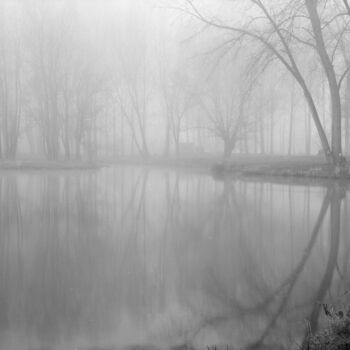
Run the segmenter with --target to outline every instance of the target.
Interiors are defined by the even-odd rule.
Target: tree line
[[[0,3],[0,158],[13,159],[24,155],[43,156],[49,160],[75,160],[136,155],[148,157],[154,154],[170,154],[220,152],[227,158],[234,152],[296,154],[322,152],[330,163],[339,165],[344,162],[343,152],[350,152],[350,73],[348,42],[350,13],[348,1],[302,0],[284,2],[259,0],[222,2],[186,0],[130,1],[109,2],[101,6],[98,2],[68,1],[43,2],[14,0]]]

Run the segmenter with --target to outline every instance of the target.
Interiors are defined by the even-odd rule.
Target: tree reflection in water
[[[314,332],[322,319],[319,303],[345,303],[350,249],[348,233],[348,204],[345,185],[335,183],[318,185],[281,183],[262,181],[230,181],[216,182],[206,175],[157,170],[130,168],[115,168],[100,172],[5,174],[0,175],[0,347],[8,349],[50,347],[56,349],[77,347],[82,348],[118,348],[132,344],[153,343],[158,346],[173,347],[185,344],[194,348],[201,348],[220,343],[240,348],[291,348],[302,342],[306,318]]]

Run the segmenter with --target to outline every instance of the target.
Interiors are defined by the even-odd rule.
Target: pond
[[[231,179],[216,181],[208,174],[172,170],[135,167],[111,167],[99,171],[63,172],[1,172],[0,181],[0,349],[120,349],[139,344],[151,344],[161,349],[170,348],[186,344],[197,349],[204,349],[215,343],[240,349],[254,344],[282,349],[294,348],[301,342],[308,326],[315,330],[323,318],[321,302],[343,305],[348,301],[350,240],[349,233],[350,205],[345,186],[337,183],[322,185],[270,181],[266,179]]]

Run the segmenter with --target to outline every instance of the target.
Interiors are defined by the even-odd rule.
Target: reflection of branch
[[[344,276],[348,276],[348,269],[349,263],[348,265],[350,254],[350,250],[349,241],[343,242],[347,244],[344,250],[345,250],[344,263],[343,261],[342,267],[342,271],[341,275]],[[348,232],[349,230],[347,218],[348,209],[348,205],[347,201],[345,201],[344,206],[344,210],[343,214],[344,222],[343,221],[344,228],[344,232]]]
[[[302,271],[310,255],[312,249],[314,245],[326,213],[329,206],[330,200],[330,192],[328,191],[323,201],[321,209],[312,232],[310,240],[305,250],[302,258],[299,264],[296,268],[286,280],[282,283],[278,289],[258,304],[246,309],[245,312],[255,312],[267,307],[283,290],[286,286],[290,285],[294,285],[298,277]]]
[[[316,302],[309,318],[310,322],[311,331],[314,332],[318,329],[318,321],[320,310],[321,305],[320,304],[324,299],[326,293],[331,283],[335,266],[336,266],[339,249],[340,229],[340,221],[341,199],[335,188],[334,190],[333,188],[332,193],[330,221],[331,244],[328,261],[327,268],[321,283],[317,294],[315,298]]]
[[[124,270],[127,258],[131,256],[130,255],[132,247],[132,243],[136,241],[138,234],[139,230],[138,230],[137,226],[140,220],[142,206],[144,206],[145,197],[145,193],[148,179],[148,173],[143,175],[143,179],[140,196],[138,203],[137,209],[133,219],[133,225],[131,228],[133,231],[128,237],[127,245],[124,250],[124,253],[121,260],[120,267],[120,272]],[[130,206],[134,204],[134,199],[136,199],[136,194],[139,184],[141,176],[140,176],[134,188],[133,194],[130,202]]]
[[[317,220],[309,243],[304,253],[301,261],[289,279],[285,283],[289,284],[289,286],[284,297],[283,298],[277,311],[265,329],[261,336],[258,340],[254,345],[260,345],[264,340],[274,326],[278,318],[284,309],[290,296],[296,282],[301,273],[310,254],[323,221],[329,205],[330,201],[330,190],[328,189],[324,200],[321,209],[320,213]],[[332,199],[332,208],[333,206],[333,197]]]
[[[277,310],[258,339],[254,343],[247,347],[247,349],[260,348],[263,344],[266,338],[274,327],[279,317],[285,308],[297,281],[302,272],[314,246],[321,227],[332,199],[332,205],[333,203],[333,192],[329,189],[328,189],[323,201],[320,211],[315,224],[308,244],[298,265],[290,275],[273,294],[270,295],[260,303],[252,307],[243,307],[236,299],[229,296],[227,294],[220,286],[220,282],[216,279],[214,274],[211,274],[211,278],[213,278],[216,291],[219,293],[218,297],[222,300],[229,301],[230,311],[232,318],[232,313],[237,313],[241,315],[258,312],[266,308],[287,286],[287,288]],[[230,318],[230,314],[226,314],[219,317],[217,316],[207,319],[201,324],[203,327],[214,322],[219,322]],[[239,214],[238,217],[242,217]]]

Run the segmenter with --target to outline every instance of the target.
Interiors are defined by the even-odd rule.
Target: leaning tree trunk
[[[264,5],[262,1],[253,1],[264,13],[276,32],[282,43],[284,50],[288,56],[289,62],[287,62],[276,48],[271,43],[260,36],[245,30],[233,28],[236,31],[249,35],[249,36],[258,40],[264,44],[280,61],[284,65],[297,81],[299,85],[302,89],[306,100],[309,106],[313,120],[321,142],[322,148],[323,149],[328,163],[333,164],[335,163],[333,154],[323,127],[321,123],[313,97],[307,85],[291,51],[289,45],[282,32],[279,25],[274,20]],[[307,7],[314,7],[313,13],[316,14],[316,18],[319,22],[318,14],[316,9],[317,1],[311,0],[304,0]],[[323,40],[322,35],[321,31],[321,38]],[[319,28],[321,30],[320,25]]]
[[[306,7],[308,12],[316,42],[316,47],[326,74],[330,90],[332,109],[332,140],[331,142],[333,161],[335,165],[340,164],[342,160],[342,144],[341,121],[341,100],[336,75],[332,62],[327,52],[324,40],[319,16],[317,10],[318,0],[305,0]]]

